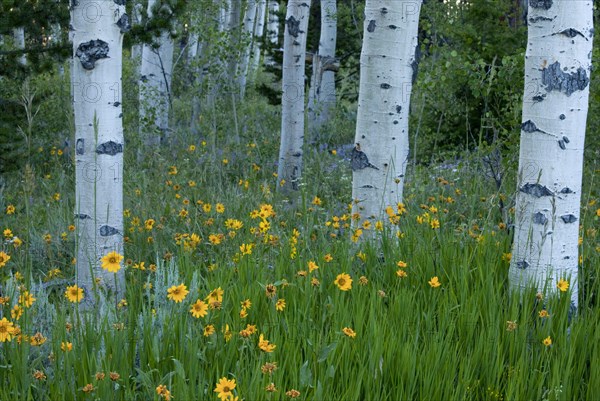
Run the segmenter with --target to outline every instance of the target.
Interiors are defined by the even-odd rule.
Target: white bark
[[[142,52],[142,44],[133,44],[131,51],[131,58],[135,61],[137,73],[138,77],[140,72],[140,67]],[[141,2],[136,2],[133,7],[132,25],[136,26],[142,24],[142,14],[143,6]]]
[[[262,39],[264,32],[265,21],[266,5],[266,0],[259,0],[258,4],[254,36],[257,40],[254,41],[252,61],[250,72],[250,76],[253,78],[257,71],[260,64],[261,53],[261,49],[260,40]]]
[[[367,0],[365,8],[364,36],[360,64],[360,84],[355,141],[356,146],[352,153],[351,165],[353,172],[353,213],[359,213],[362,219],[381,220],[387,206],[395,207],[402,199],[405,169],[408,157],[408,122],[418,24],[421,2],[409,0]]]
[[[116,275],[101,268],[100,258],[112,251],[123,253],[123,165],[122,88],[122,47],[123,33],[117,24],[126,20],[125,7],[116,4],[111,0],[79,0],[71,4],[71,34],[74,54],[71,73],[75,128],[76,194],[75,218],[77,230],[77,284],[84,289],[85,301],[93,303],[94,278],[100,278],[103,285],[117,291],[117,300],[124,294],[124,274],[122,269]]]
[[[279,19],[277,13],[279,10],[279,4],[277,0],[268,0],[268,13],[267,34],[269,41],[275,45],[279,43]]]
[[[336,99],[335,86],[335,71],[329,67],[335,61],[335,56],[337,25],[337,15],[336,0],[321,0],[321,25],[320,40],[318,54],[313,56],[313,71],[309,93],[308,106],[308,124],[311,132],[318,130],[329,121],[331,110],[335,108]]]
[[[223,0],[219,9],[220,10],[219,15],[219,21],[218,30],[221,32],[225,31],[229,27],[230,21],[231,0]]]
[[[277,187],[284,192],[299,190],[299,181],[301,176],[304,133],[304,95],[305,80],[304,69],[306,54],[306,40],[310,7],[310,1],[304,0],[290,0],[287,9],[284,38],[283,74],[281,142],[279,155],[278,174],[279,180],[283,180],[283,184]]]
[[[515,232],[509,276],[512,286],[521,290],[528,285],[535,285],[540,290],[555,291],[558,279],[569,279],[572,304],[577,308],[578,239],[584,141],[588,106],[593,28],[592,1],[530,1],[528,12],[528,43],[525,62],[525,87],[521,130],[518,191],[516,199]]]
[[[241,59],[238,65],[238,74],[237,79],[240,96],[242,100],[245,94],[246,84],[249,67],[250,57],[252,52],[252,48],[254,40],[254,29],[257,11],[257,4],[255,0],[248,0],[244,20],[242,35],[243,39],[246,44],[243,50]]]
[[[14,29],[13,28],[13,32],[14,44],[17,49],[21,50],[25,49],[25,32],[23,27],[19,27]],[[24,65],[26,64],[27,60],[26,55],[22,54],[18,59],[19,64]]]
[[[145,44],[142,51],[140,86],[139,94],[140,106],[140,136],[148,147],[160,144],[161,138],[168,138],[169,122],[170,96],[173,60],[174,44],[169,32],[163,32],[158,40],[158,47]],[[152,8],[157,0],[150,0],[148,4],[148,16],[152,18]]]
[[[232,84],[236,82],[236,76],[238,65],[237,55],[239,54],[236,46],[239,46],[240,39],[240,30],[241,0],[231,0],[228,16],[228,24],[231,53],[228,64],[228,72],[229,80]]]

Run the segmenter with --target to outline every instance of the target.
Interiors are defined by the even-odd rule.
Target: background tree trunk
[[[330,113],[335,107],[336,102],[335,81],[335,70],[337,70],[335,58],[335,52],[337,32],[337,15],[336,0],[321,0],[321,28],[318,54],[313,56],[313,71],[309,93],[308,106],[308,119],[309,131],[313,137],[330,118]]]
[[[282,81],[282,115],[281,138],[278,169],[278,176],[280,181],[279,190],[285,192],[295,191],[299,189],[299,181],[301,176],[304,133],[304,97],[305,78],[304,69],[306,54],[306,42],[310,5],[310,1],[302,0],[290,0],[287,9],[284,38],[283,72]]]
[[[169,32],[163,32],[158,40],[157,47],[152,45],[144,44],[142,52],[140,86],[139,95],[140,135],[145,146],[158,146],[162,139],[168,138],[172,72],[174,44]],[[148,4],[148,16],[152,18],[152,9],[157,0],[150,0]]]
[[[552,3],[531,1],[528,12],[528,43],[525,61],[525,85],[519,159],[519,179],[516,201],[515,232],[509,277],[513,286],[521,289],[530,284],[536,285],[541,292],[545,289],[555,292],[558,279],[570,279],[572,306],[577,307],[578,246],[583,157],[590,79],[593,26],[591,1],[556,1]]]
[[[266,4],[266,0],[259,0],[258,3],[254,37],[252,62],[250,72],[250,79],[253,81],[258,69],[260,64],[261,54],[261,43],[264,33],[265,22]]]
[[[254,40],[254,30],[257,13],[257,4],[255,0],[248,0],[244,19],[243,32],[242,36],[245,44],[240,62],[238,66],[238,74],[237,79],[240,97],[240,100],[244,98],[250,59],[252,52],[252,48]]]
[[[417,45],[417,34],[421,2],[405,0],[367,0],[365,11],[364,34],[360,65],[360,83],[355,141],[356,147],[352,153],[353,187],[353,213],[359,213],[362,219],[376,220],[381,218],[387,206],[395,207],[402,199],[405,169],[408,157],[408,125],[410,98],[415,64],[415,49]]]
[[[77,231],[77,284],[84,289],[85,301],[91,304],[95,278],[100,278],[103,285],[115,289],[119,300],[124,294],[124,274],[122,269],[116,275],[101,268],[100,258],[112,251],[123,254],[123,167],[122,86],[122,48],[123,30],[127,19],[124,7],[108,1],[80,0],[72,3],[71,14],[73,49],[74,54],[71,73],[75,128],[76,196],[75,216]],[[95,7],[97,12],[92,19],[85,11]]]
[[[269,0],[268,5],[267,32],[268,40],[273,44],[277,45],[279,42],[279,19],[278,17],[279,5],[278,1],[274,0]]]
[[[25,31],[23,27],[18,27],[20,28],[15,28],[13,31],[13,36],[14,40],[15,48],[22,50],[26,49],[25,48]],[[18,60],[21,65],[25,65],[27,61],[26,54],[21,54],[23,55],[19,56]]]

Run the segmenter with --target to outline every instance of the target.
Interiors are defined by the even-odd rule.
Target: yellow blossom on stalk
[[[363,230],[361,229],[356,229],[353,233],[351,237],[352,242],[356,243],[362,235],[363,234]]]
[[[539,311],[539,317],[541,318],[545,318],[549,316],[549,314],[547,310],[543,309]]]
[[[557,284],[557,288],[562,292],[566,292],[567,291],[569,287],[569,283],[568,281],[561,278],[558,282]]]
[[[276,347],[276,345],[272,344],[270,344],[268,340],[264,339],[264,337],[262,333],[259,337],[259,341],[258,346],[262,351],[269,353],[273,352],[273,351]]]
[[[167,298],[172,300],[177,303],[178,303],[182,302],[189,292],[186,287],[183,283],[178,286],[173,286],[168,289],[168,294]]]
[[[88,393],[93,391],[95,390],[95,386],[94,388],[93,384],[90,383],[88,384],[82,388],[82,390],[84,393]]]
[[[212,205],[209,203],[204,203],[203,206],[203,210],[205,213],[209,213],[212,209]]]
[[[196,150],[196,146],[192,144],[193,145],[189,145],[188,147],[188,151],[190,152],[194,152]]]
[[[270,392],[276,392],[278,391],[274,383],[271,382],[270,384],[265,387],[265,391]]]
[[[222,161],[223,165],[227,165],[229,162],[227,158],[224,158]]]
[[[353,329],[348,327],[344,327],[342,330],[345,335],[351,338],[355,338],[356,336],[356,334]]]
[[[14,205],[10,204],[6,206],[6,213],[7,215],[11,215],[14,214],[16,209]]]
[[[120,374],[116,372],[109,372],[109,376],[112,381],[116,381],[119,380],[120,376]]]
[[[208,305],[203,301],[199,299],[191,306],[190,313],[191,313],[193,317],[198,318],[206,316],[208,312]]]
[[[3,232],[4,237],[8,239],[8,238],[12,238],[13,236],[13,235],[12,231],[8,228],[6,228]]]
[[[406,271],[405,271],[401,269],[400,269],[396,271],[396,275],[401,278],[406,278],[407,276],[407,275]]]
[[[510,332],[514,331],[517,327],[517,325],[516,321],[508,321],[506,322],[507,326],[506,330]]]
[[[342,273],[338,275],[337,276],[334,282],[334,283],[339,289],[343,291],[347,291],[351,289],[352,285],[352,281],[351,276],[345,273]]]
[[[361,260],[363,262],[367,261],[366,260],[366,254],[363,252],[359,251],[356,256],[357,256],[357,258]]]
[[[224,290],[220,287],[218,287],[210,292],[208,296],[205,298],[209,303],[218,302],[222,302],[223,298]]]
[[[47,339],[43,335],[41,332],[38,332],[30,338],[30,344],[33,346],[40,346],[45,343]]]
[[[32,306],[33,302],[37,301],[36,300],[30,293],[29,291],[24,291],[19,297],[18,303],[23,305],[28,308]]]
[[[66,352],[68,351],[72,351],[73,346],[71,342],[61,342],[61,350]]]
[[[183,208],[179,211],[178,215],[180,218],[184,218],[188,216],[188,211],[184,208]]]
[[[165,385],[160,385],[156,387],[156,391],[159,396],[167,401],[170,401],[172,397],[170,392]]]
[[[309,272],[311,272],[317,269],[319,269],[319,267],[314,261],[310,261],[309,260],[308,265]]]
[[[235,389],[236,385],[235,379],[230,380],[223,376],[219,381],[214,390],[219,398],[223,401],[228,401],[234,398],[233,390]]]
[[[225,211],[225,206],[223,204],[219,203],[217,203],[215,207],[215,211],[220,214],[224,213]]]
[[[368,280],[367,277],[363,276],[362,275],[359,279],[359,285],[362,285],[363,286],[368,284]]]
[[[266,362],[265,364],[261,366],[261,370],[263,374],[267,374],[272,375],[274,371],[278,369],[277,362]]]
[[[243,309],[250,309],[252,305],[251,301],[248,299],[245,300],[240,302],[242,310]]]
[[[170,166],[168,174],[171,175],[176,175],[178,172],[177,167],[175,166]]]
[[[115,273],[119,271],[121,267],[120,263],[124,257],[115,251],[113,251],[104,256],[101,260],[102,264],[102,268],[112,273]]]
[[[222,331],[223,331],[224,338],[226,342],[229,342],[231,339],[233,335],[233,334],[230,329],[228,324],[226,324]]]
[[[0,252],[0,268],[5,266],[10,259],[11,258],[8,254],[4,252]]]
[[[433,219],[430,221],[430,225],[432,229],[436,229],[440,228],[440,223],[438,219]]]
[[[330,262],[333,260],[333,256],[332,258],[331,254],[326,254],[323,258],[325,262],[329,263]]]
[[[383,227],[383,222],[378,220],[379,221],[376,221],[375,225],[375,229],[378,231],[383,231],[384,225]]]
[[[441,284],[437,276],[434,276],[429,282],[428,280],[429,285],[433,288],[437,288],[437,287],[441,286]]]
[[[501,259],[506,262],[510,262],[512,258],[512,254],[510,253],[503,253]]]
[[[210,324],[206,326],[205,326],[203,334],[206,338],[207,337],[215,333],[215,329],[214,325]]]
[[[149,231],[150,230],[152,230],[155,223],[155,220],[153,219],[147,219],[145,222],[145,229]]]
[[[364,220],[362,224],[362,228],[366,230],[369,230],[371,227],[371,223],[372,225],[371,221],[367,220]]]
[[[284,310],[286,306],[286,302],[285,299],[278,299],[275,306],[277,311],[282,311]]]
[[[546,337],[543,341],[543,344],[546,346],[550,346],[552,344],[552,340],[550,336]]]
[[[241,244],[239,248],[242,255],[250,255],[252,254],[253,244]]]
[[[320,285],[320,281],[315,277],[311,278],[311,285],[315,287],[318,287]]]
[[[291,398],[295,398],[299,397],[301,393],[298,391],[294,389],[292,389],[288,391],[287,390],[286,395]]]
[[[13,237],[12,241],[14,248],[17,248],[21,246],[23,242],[22,241],[21,239],[15,236],[16,237]],[[2,267],[1,265],[0,267]]]
[[[18,305],[14,305],[10,312],[11,314],[11,318],[15,320],[19,320],[23,313],[23,309],[22,307]]]
[[[209,241],[214,245],[218,245],[222,242],[222,238],[218,235],[214,234],[210,234],[209,237]]]
[[[2,342],[11,341],[14,334],[14,324],[6,319],[4,316],[0,322],[0,341]]]
[[[265,290],[267,297],[272,298],[276,295],[276,290],[277,292],[276,286],[272,284],[268,284],[265,289]]]
[[[407,263],[403,261],[399,260],[396,264],[398,267],[402,269],[407,267]]]
[[[312,204],[318,206],[322,205],[322,201],[319,197],[315,196],[312,201]]]
[[[43,381],[47,378],[44,372],[39,370],[35,370],[33,374],[33,377],[37,380]]]

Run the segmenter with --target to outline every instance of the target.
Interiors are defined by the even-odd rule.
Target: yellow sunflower
[[[178,286],[173,286],[168,289],[168,299],[170,299],[177,303],[179,303],[183,301],[189,292],[186,287],[183,283]]]
[[[74,286],[68,286],[65,292],[65,296],[69,301],[73,303],[77,303],[81,301],[82,300],[84,295],[83,290],[83,289],[78,287],[77,285],[72,285]]]
[[[339,289],[343,291],[347,291],[351,289],[352,285],[352,280],[350,276],[350,275],[343,273],[338,275],[337,276],[333,284],[337,285]]]
[[[199,299],[191,306],[190,313],[194,316],[192,317],[198,318],[206,316],[208,312],[208,305],[203,301]]]
[[[101,267],[106,270],[112,273],[118,272],[121,268],[120,262],[125,258],[114,250],[106,255],[101,259],[102,263]]]

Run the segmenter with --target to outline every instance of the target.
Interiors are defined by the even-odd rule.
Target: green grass
[[[456,172],[445,170],[441,180],[428,169],[410,171],[405,193],[407,211],[400,218],[401,239],[388,230],[379,234],[377,241],[352,243],[348,209],[351,175],[347,161],[332,153],[308,150],[301,199],[294,210],[275,193],[276,134],[249,132],[240,146],[224,139],[228,122],[223,120],[216,159],[209,144],[187,138],[175,150],[157,154],[137,167],[133,150],[127,154],[125,199],[127,306],[113,298],[90,314],[82,314],[63,296],[67,285],[74,283],[73,255],[76,236],[68,227],[73,221],[73,170],[66,158],[44,149],[29,173],[9,177],[0,206],[15,205],[16,214],[2,216],[2,227],[24,241],[17,249],[7,236],[1,248],[12,258],[0,271],[0,295],[10,298],[2,307],[2,315],[19,326],[23,336],[0,344],[0,399],[41,400],[65,399],[136,400],[160,399],[155,387],[164,384],[176,400],[218,400],[214,388],[222,376],[236,381],[235,395],[246,400],[285,400],[290,389],[298,390],[302,400],[592,400],[600,391],[600,338],[596,270],[600,265],[596,210],[598,195],[590,190],[595,166],[589,167],[582,204],[583,269],[579,312],[569,322],[568,293],[549,291],[539,301],[533,289],[519,296],[510,292],[507,281],[511,238],[506,229],[500,229],[499,196],[506,197],[509,206],[514,183],[506,180],[505,196],[497,192],[471,161]],[[192,304],[220,286],[224,292],[221,306],[196,320],[189,311]],[[266,234],[258,232],[260,219],[249,216],[263,204],[272,204],[276,215],[268,218],[271,227]],[[11,317],[11,310],[27,288],[37,299],[18,320]],[[167,299],[167,288],[184,283],[190,292],[180,304]],[[333,282],[343,272],[353,278],[351,291],[341,291]],[[259,334],[277,347],[271,354],[261,351],[258,346]],[[47,340],[40,346],[30,346],[28,338],[40,331]],[[265,362],[276,362],[278,368],[271,375],[260,372]],[[244,227],[234,230],[225,228],[226,219],[239,219]],[[193,248],[183,246],[193,232],[203,240]],[[407,277],[397,277],[397,261],[407,262]],[[253,303],[245,318],[240,317],[241,302],[248,299]],[[250,323],[258,330],[247,339],[239,334]],[[255,244],[251,255],[240,255],[240,244]],[[432,229],[424,213],[440,220],[441,228]],[[270,299],[265,293],[267,284],[276,284],[277,295]],[[302,278],[297,272],[308,271],[309,260],[320,267]],[[433,289],[427,282],[437,275],[442,286]],[[357,332],[354,339],[342,333],[345,326]],[[209,242],[210,235],[223,235],[219,245]],[[285,310],[276,311],[276,300],[285,299]],[[72,351],[61,351],[61,342],[72,342]],[[146,219],[156,220],[151,231],[143,227]],[[204,337],[206,326],[213,325],[216,333]],[[273,123],[277,114],[264,112],[265,119]],[[46,380],[34,379],[35,370],[44,372]],[[228,342],[223,333],[227,325],[233,335]],[[87,383],[95,386],[92,393],[82,392]],[[516,321],[515,330],[507,330],[507,321]],[[547,309],[549,318],[538,317],[541,309]],[[216,203],[224,204],[225,212],[216,212]],[[323,201],[321,206],[311,203],[316,195]],[[299,232],[295,246],[292,241],[294,228]],[[118,372],[119,378],[111,381],[109,372]],[[143,261],[147,270],[132,268]],[[277,392],[264,391],[273,382]],[[208,213],[202,207],[208,202],[212,207]],[[173,164],[178,174],[168,175]],[[550,336],[552,346],[542,344]],[[107,375],[98,381],[97,371]],[[334,216],[341,219],[336,230]]]

